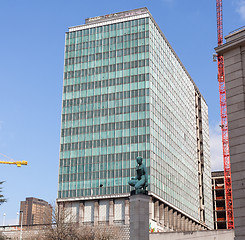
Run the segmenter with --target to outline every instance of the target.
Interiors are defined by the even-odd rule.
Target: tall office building
[[[129,224],[129,196],[130,188],[127,182],[131,177],[135,176],[136,156],[142,156],[149,172],[150,216],[150,222],[160,230],[167,231],[171,229],[178,230],[191,230],[213,228],[213,220],[209,142],[208,109],[204,99],[183,65],[146,7],[134,10],[86,19],[85,24],[80,26],[71,27],[66,34],[64,81],[62,113],[61,139],[58,194],[57,204],[71,208],[80,223],[89,224]]]

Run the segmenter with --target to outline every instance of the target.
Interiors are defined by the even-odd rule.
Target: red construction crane
[[[222,140],[223,150],[224,172],[225,189],[226,205],[226,209],[227,229],[233,229],[234,227],[233,207],[232,188],[231,172],[230,163],[230,157],[229,144],[228,131],[227,110],[226,95],[225,82],[224,65],[224,61],[223,56],[217,54],[218,72],[219,92],[220,98],[221,120]],[[217,22],[218,47],[223,44],[223,31],[222,0],[216,0]]]

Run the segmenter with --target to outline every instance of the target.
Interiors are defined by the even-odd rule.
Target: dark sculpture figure
[[[137,173],[136,177],[132,178],[128,182],[129,185],[133,187],[135,187],[135,192],[136,194],[140,192],[140,189],[143,189],[143,193],[146,192],[146,188],[148,185],[148,177],[147,170],[146,166],[142,163],[143,159],[143,158],[139,156],[136,159],[138,166],[136,166],[136,173]]]

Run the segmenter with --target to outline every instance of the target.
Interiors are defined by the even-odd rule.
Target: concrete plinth
[[[150,198],[148,195],[140,194],[136,194],[138,195],[134,195],[130,196],[130,240],[149,240],[149,204]]]

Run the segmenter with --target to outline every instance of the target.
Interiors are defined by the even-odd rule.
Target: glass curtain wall
[[[152,152],[151,161],[151,190],[158,195],[183,211],[198,219],[198,209],[199,205],[198,198],[198,184],[197,153],[196,130],[195,103],[195,90],[194,85],[178,60],[166,39],[162,36],[154,22],[150,20],[150,85],[152,86],[150,92],[151,111],[150,116],[151,138],[151,148]]]
[[[109,194],[128,193],[130,189],[127,183],[130,177],[135,175],[136,157],[141,155],[149,169],[150,150],[149,111],[149,17],[102,26],[66,33],[64,81],[62,116],[61,143],[58,198],[88,196],[102,194]]]

